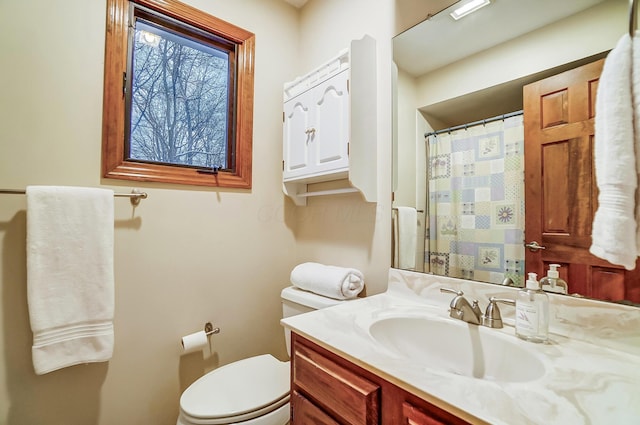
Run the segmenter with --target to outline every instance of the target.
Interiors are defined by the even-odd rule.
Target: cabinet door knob
[[[316,129],[312,127],[307,129],[306,128],[305,134],[309,135],[309,134],[313,135],[315,133]]]

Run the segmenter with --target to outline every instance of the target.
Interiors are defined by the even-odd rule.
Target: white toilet
[[[282,363],[270,354],[266,354],[237,361],[214,370],[201,377],[185,390],[180,399],[180,413],[176,425],[230,425],[234,424],[245,425],[286,425],[289,421],[290,365],[288,361]],[[281,294],[283,310],[283,318],[339,304],[346,301],[331,299],[292,287],[284,288]],[[290,333],[286,329],[285,336],[288,352],[290,355]]]

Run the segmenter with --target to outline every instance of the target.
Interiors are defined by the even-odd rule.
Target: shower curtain
[[[428,206],[429,218],[425,238],[425,270],[440,275],[497,283],[502,283],[507,276],[518,286],[524,284],[524,133],[522,114],[446,133],[431,135],[427,138],[428,174]]]

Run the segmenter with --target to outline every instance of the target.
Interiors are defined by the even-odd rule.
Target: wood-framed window
[[[105,178],[251,189],[253,116],[254,55],[255,37],[252,33],[175,0],[107,0],[103,121],[102,173]]]

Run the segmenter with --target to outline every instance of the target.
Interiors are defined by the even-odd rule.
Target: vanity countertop
[[[455,320],[448,317],[448,302],[450,296],[428,298],[423,295],[426,291],[391,283],[385,293],[355,300],[337,306],[283,319],[282,324],[295,332],[435,405],[444,409],[472,423],[509,424],[637,424],[640,417],[640,355],[635,350],[637,342],[632,340],[632,350],[621,350],[551,332],[549,344],[536,344],[522,341],[515,336],[514,328],[506,324],[503,329],[489,329],[512,337],[515,343],[532,352],[544,362],[547,371],[542,377],[532,381],[515,383],[478,379],[429,369],[427,365],[394,356],[379,345],[368,332],[370,324],[393,311],[417,311],[440,319]],[[502,315],[508,323],[508,312]],[[437,345],[447,341],[435,341]]]

